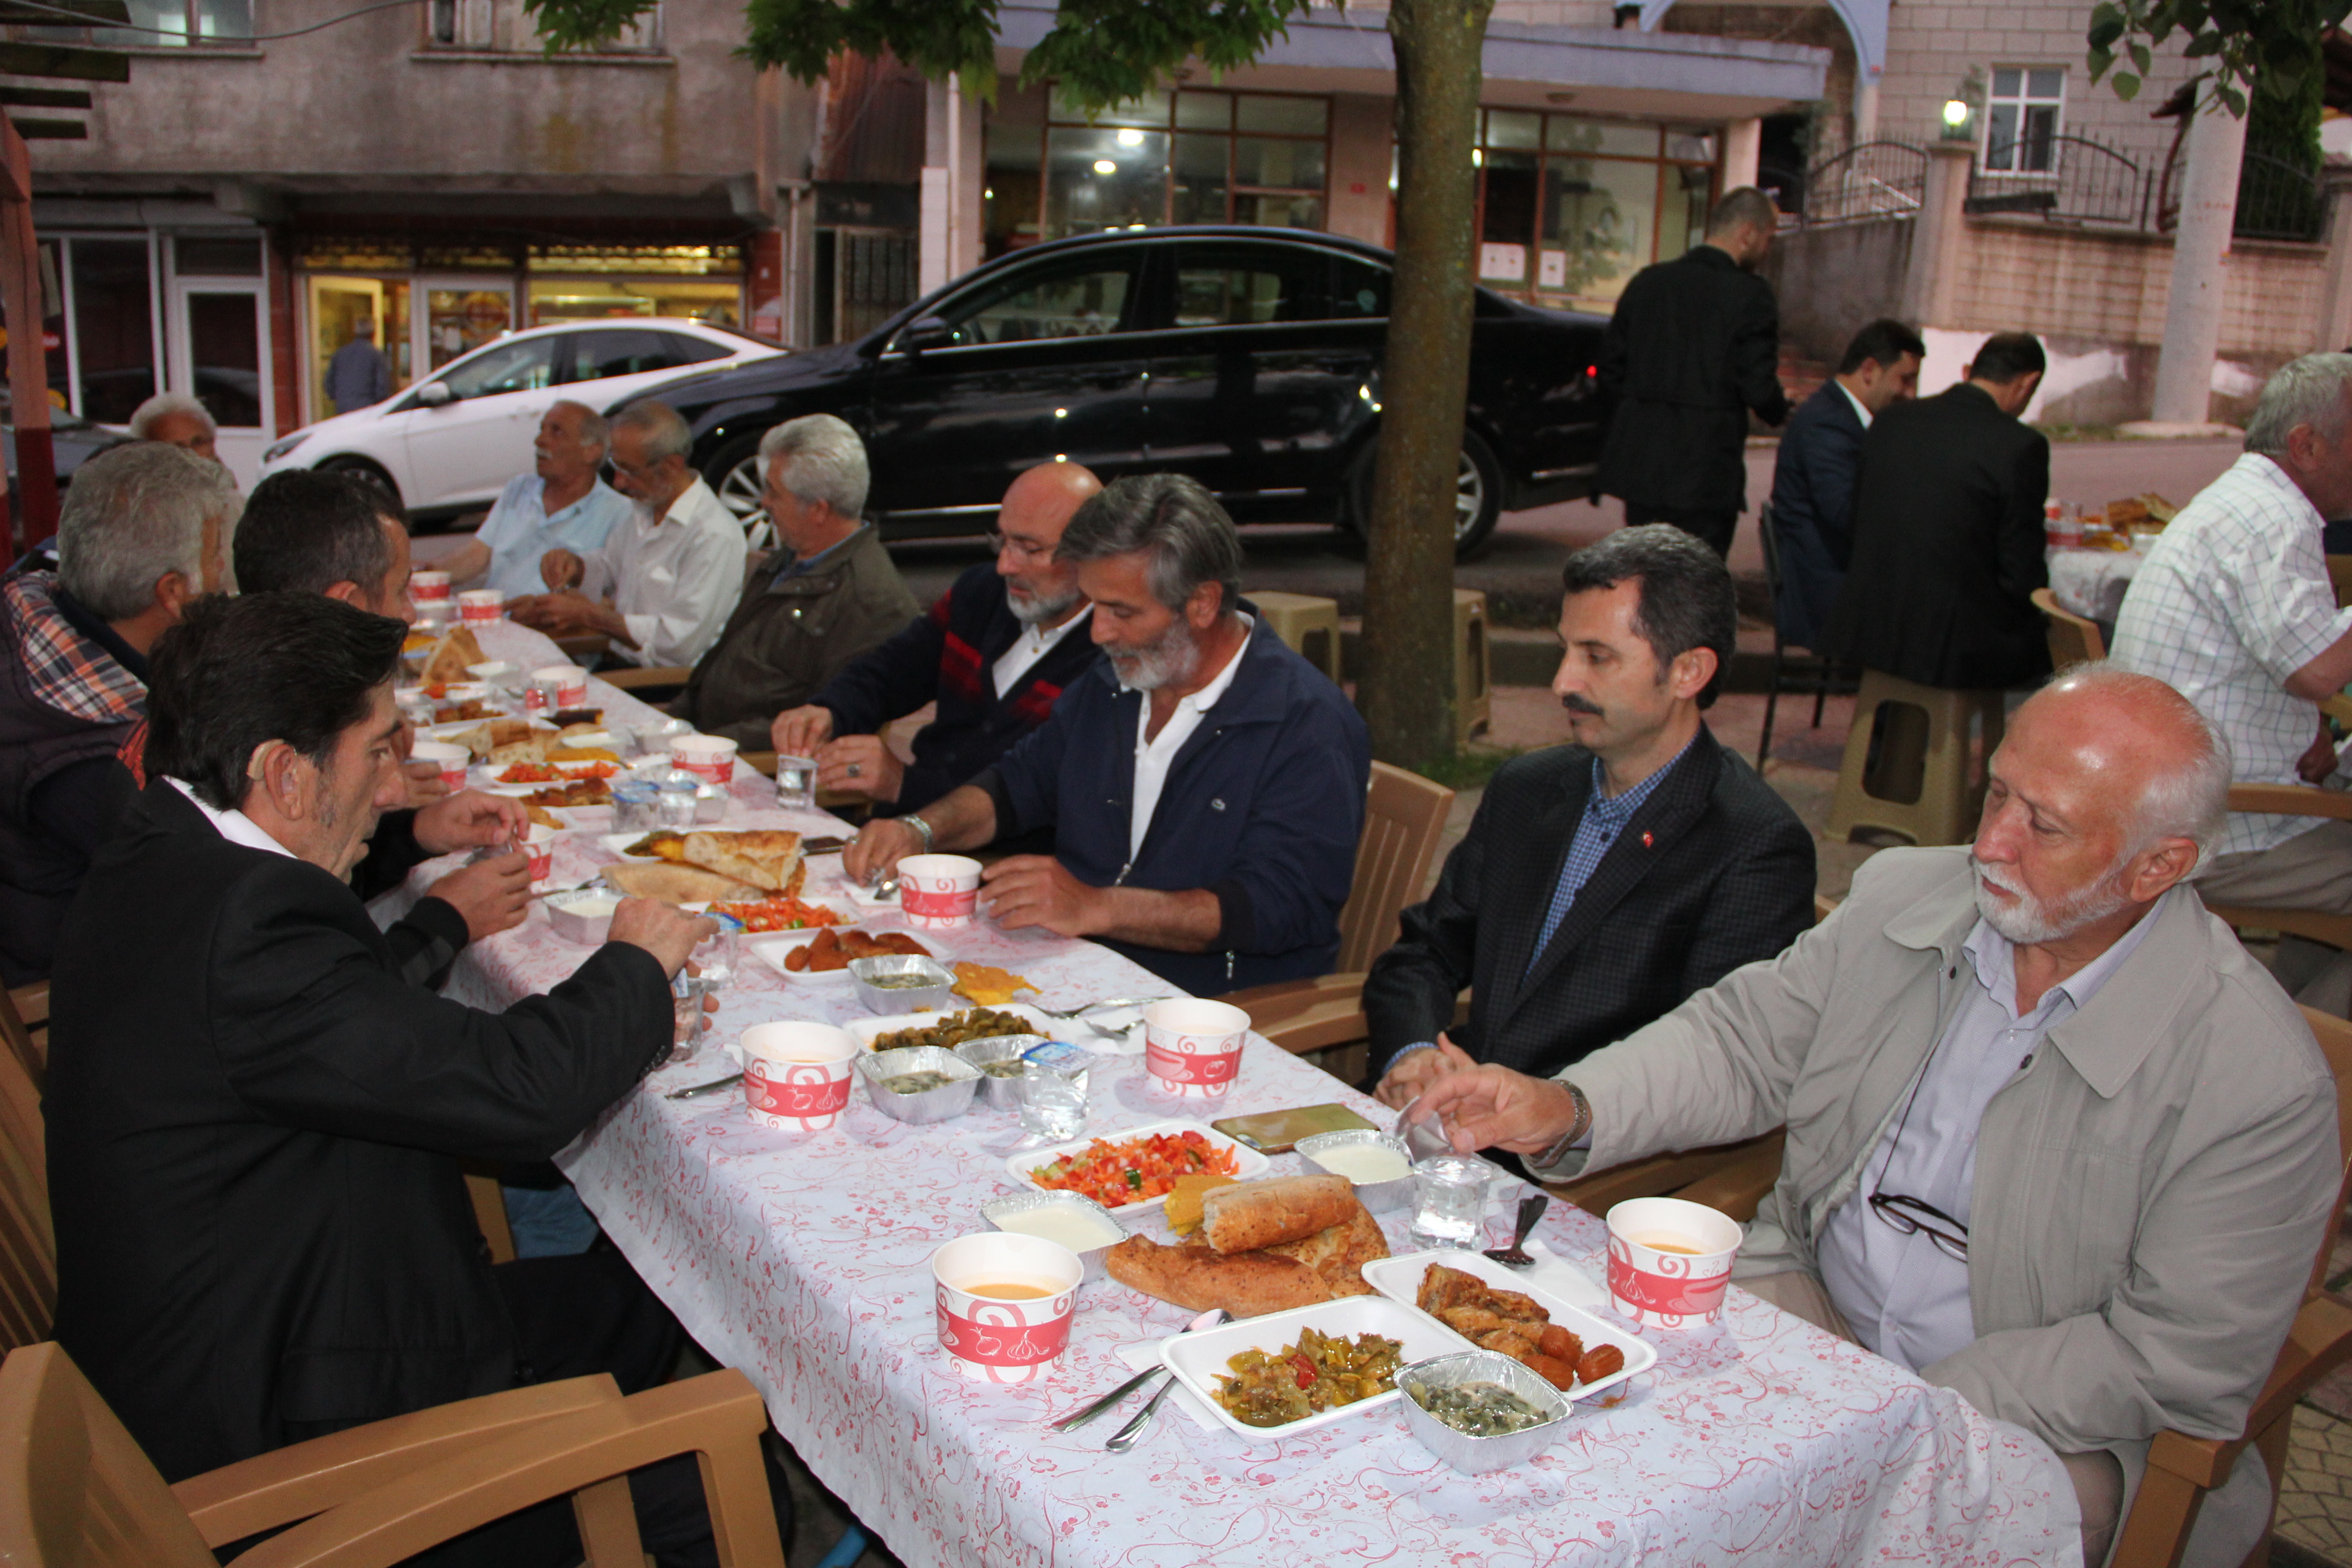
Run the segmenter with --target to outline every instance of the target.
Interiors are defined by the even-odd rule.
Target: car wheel
[[[358,480],[376,491],[394,508],[400,509],[403,504],[397,485],[387,472],[375,463],[363,458],[339,458],[330,459],[319,465],[321,471],[341,474]]]
[[[1475,432],[1465,430],[1457,468],[1454,511],[1455,559],[1467,559],[1487,542],[1498,521],[1503,489],[1500,468],[1486,444]],[[1369,534],[1378,437],[1373,437],[1350,468],[1339,528],[1361,539]]]
[[[704,470],[704,479],[721,502],[739,520],[746,520],[763,510],[762,481],[757,451],[762,432],[740,437],[723,445]]]

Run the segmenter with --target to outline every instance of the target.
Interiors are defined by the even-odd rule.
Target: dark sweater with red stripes
[[[875,733],[887,723],[936,700],[936,717],[916,735],[896,811],[918,811],[992,765],[1013,743],[1045,721],[1065,687],[1099,658],[1086,626],[1076,626],[1025,671],[1003,699],[996,695],[992,666],[1013,645],[1024,628],[1011,610],[1003,579],[991,563],[969,568],[919,619],[843,669],[812,700],[834,712],[836,735]]]

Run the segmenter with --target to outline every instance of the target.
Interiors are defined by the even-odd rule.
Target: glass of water
[[[1032,1138],[1047,1142],[1058,1142],[1077,1137],[1085,1123],[1087,1110],[1087,1076],[1083,1070],[1073,1077],[1040,1062],[1027,1061],[1017,1083],[1016,1109],[1021,1126]]]
[[[703,975],[691,974],[682,967],[671,983],[674,1014],[673,1045],[664,1065],[686,1061],[694,1057],[709,1026],[704,998],[715,989]]]
[[[776,759],[776,805],[782,809],[813,809],[817,767],[814,759],[809,757],[781,755]]]
[[[1483,1212],[1490,1169],[1484,1162],[1460,1154],[1445,1154],[1420,1161],[1413,1168],[1415,1207],[1410,1228],[1411,1241],[1422,1248],[1475,1249],[1484,1238]]]

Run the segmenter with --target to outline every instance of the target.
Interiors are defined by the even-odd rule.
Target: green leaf
[[[2086,62],[2091,79],[2095,84],[2114,63],[2115,58],[2111,51],[2104,48],[2095,47],[2088,52]]]
[[[2247,111],[2247,101],[2243,92],[2225,82],[2216,88],[2217,96],[2232,115],[2242,118]]]
[[[2186,58],[2207,58],[2221,54],[2226,46],[2225,41],[2219,34],[2208,33],[2192,39],[2184,51]]]
[[[2129,47],[2129,53],[2139,74],[2144,76],[2151,70],[2152,58],[2150,49],[2144,44],[2134,42]]]
[[[2112,79],[2112,87],[2118,96],[2127,101],[2134,100],[2140,85],[2141,79],[2136,75],[2126,72],[2118,72]]]

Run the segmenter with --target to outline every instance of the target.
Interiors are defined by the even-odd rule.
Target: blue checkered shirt
[[[1529,961],[1530,970],[1538,961],[1583,887],[1615,842],[1626,824],[1687,752],[1687,745],[1674,759],[1614,800],[1604,795],[1604,771],[1599,756],[1591,761],[1592,776],[1590,793]]]

